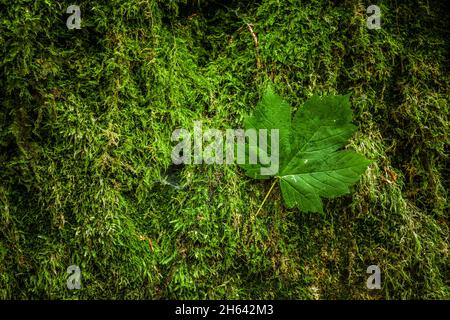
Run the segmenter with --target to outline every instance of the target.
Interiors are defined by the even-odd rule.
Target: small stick
[[[262,65],[260,60],[259,51],[259,42],[256,34],[253,29],[253,25],[248,23],[247,22],[247,26],[252,36],[255,43],[256,55],[256,60],[258,70],[260,68],[261,68]]]
[[[142,235],[140,235],[138,236],[139,240],[143,241],[147,240],[148,242],[150,251],[153,252],[154,250],[152,241],[149,237]]]
[[[150,238],[146,238],[148,239],[149,247],[152,253],[154,251],[153,244],[152,245],[152,240]]]

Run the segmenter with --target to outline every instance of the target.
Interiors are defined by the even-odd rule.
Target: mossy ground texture
[[[106,1],[0,0],[0,299],[105,299],[176,299],[441,299],[450,297],[448,196],[450,182],[449,147],[449,13],[444,1],[336,1],[314,0],[207,1],[119,0]],[[253,110],[268,82],[296,109],[313,94],[350,94],[357,132],[348,145],[374,162],[348,196],[324,202],[324,215],[304,213],[284,206],[279,189],[275,188],[260,212],[255,214],[272,182],[248,179],[236,165],[171,165],[172,131],[180,127],[190,129],[196,119],[205,127],[221,129],[241,127],[243,118]],[[366,7],[376,3],[382,10],[381,30],[368,30]],[[73,3],[81,7],[82,29],[68,30],[66,8]],[[366,268],[378,264],[382,273],[382,289],[368,291]],[[82,270],[82,289],[68,290],[66,269],[77,264]]]

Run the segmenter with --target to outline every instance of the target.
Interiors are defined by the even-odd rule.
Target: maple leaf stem
[[[272,184],[263,201],[259,207],[255,215],[255,216],[258,215],[258,214],[262,208],[264,204],[269,196],[275,185],[278,179],[278,177],[277,177]]]

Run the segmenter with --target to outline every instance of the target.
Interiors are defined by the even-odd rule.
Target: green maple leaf
[[[296,113],[292,120],[290,106],[269,88],[257,106],[253,116],[246,118],[244,122],[245,129],[279,129],[279,168],[277,173],[266,175],[261,174],[261,169],[269,166],[261,164],[247,164],[241,165],[248,176],[257,179],[277,178],[263,202],[261,208],[278,179],[286,205],[290,208],[297,206],[301,210],[307,212],[323,212],[321,197],[326,198],[333,198],[348,193],[351,185],[358,181],[361,174],[365,172],[371,161],[356,152],[348,150],[342,150],[357,128],[352,123],[352,113],[349,100],[349,95],[339,96],[311,97]],[[250,149],[251,141],[246,142],[248,154]],[[254,152],[261,154],[259,145]]]

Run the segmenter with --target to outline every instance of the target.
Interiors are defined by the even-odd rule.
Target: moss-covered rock
[[[69,31],[66,26],[68,1],[18,0],[11,4],[1,0],[0,11],[0,298],[298,298],[449,298],[448,280],[449,100],[450,89],[448,40],[450,17],[442,1],[377,1],[382,11],[382,26],[378,31],[366,28],[366,4],[360,1],[194,1],[80,0],[82,29]],[[359,129],[350,146],[375,161],[350,196],[327,202],[323,217],[286,209],[277,189],[258,216],[254,215],[270,184],[248,180],[237,166],[195,166],[175,167],[171,165],[171,132],[178,127],[191,128],[194,120],[201,120],[204,126],[221,129],[240,127],[243,117],[253,109],[268,81],[296,108],[312,94],[351,93],[353,110]],[[366,267],[376,263],[382,270],[382,290],[366,290]],[[67,290],[67,266],[75,264],[82,269],[82,290]]]

